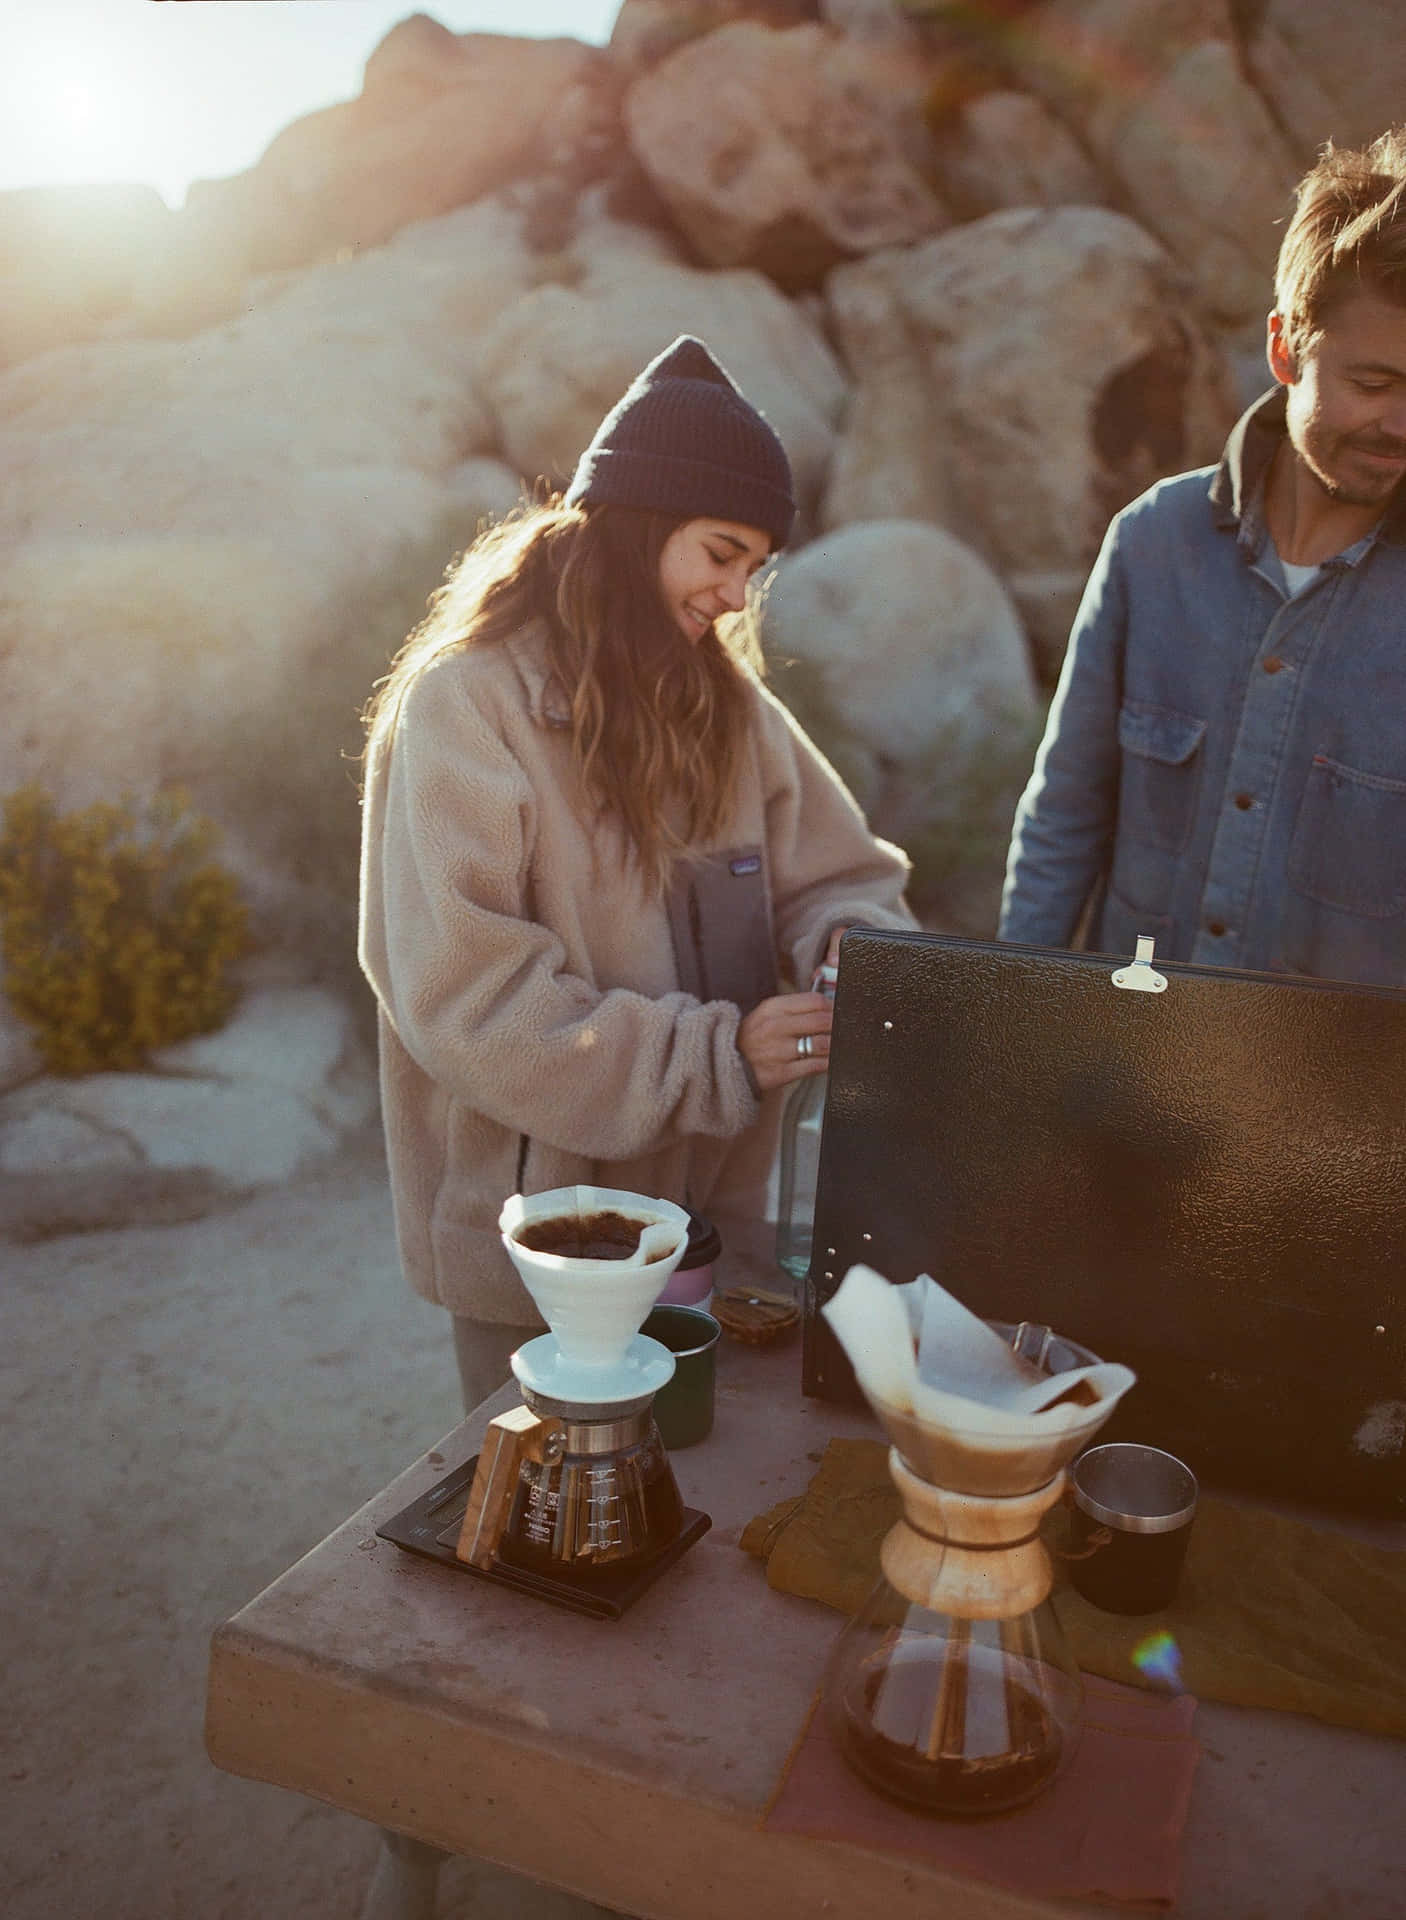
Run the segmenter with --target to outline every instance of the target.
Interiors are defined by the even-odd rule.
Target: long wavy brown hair
[[[693,643],[676,628],[659,587],[660,556],[680,518],[625,506],[565,507],[558,496],[514,513],[481,535],[454,564],[363,715],[371,743],[392,727],[404,688],[430,660],[451,649],[501,643],[537,617],[543,622],[552,670],[568,699],[574,755],[585,789],[601,812],[621,822],[649,886],[662,890],[675,858],[719,833],[732,798],[745,735],[746,682],[764,671],[753,610],[724,619]]]

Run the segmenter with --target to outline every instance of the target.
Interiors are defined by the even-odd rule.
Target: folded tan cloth
[[[1370,1547],[1333,1530],[1293,1521],[1259,1508],[1202,1497],[1176,1601],[1163,1612],[1134,1618],[1103,1613],[1062,1584],[1056,1596],[1059,1615],[1081,1669],[1115,1680],[1165,1691],[1165,1683],[1142,1673],[1133,1652],[1159,1629],[1171,1634],[1180,1653],[1181,1683],[1190,1694],[1238,1704],[1307,1714],[1337,1724],[1406,1738],[1406,1552]],[[768,1584],[854,1613],[878,1576],[878,1545],[900,1511],[882,1441],[832,1439],[807,1491],[749,1522],[740,1545],[765,1562]],[[1057,1553],[1066,1516],[1059,1509],[1051,1516],[1050,1543]]]

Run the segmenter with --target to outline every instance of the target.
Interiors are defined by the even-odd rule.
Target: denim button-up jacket
[[[1406,489],[1399,488],[1376,531],[1324,564],[1307,588],[1291,599],[1262,518],[1263,477],[1285,427],[1282,391],[1255,404],[1232,431],[1221,465],[1158,484],[1114,519],[1085,592],[1032,776],[1016,813],[1000,926],[1003,939],[1066,946],[1091,900],[1090,947],[1131,956],[1138,934],[1154,935],[1158,957],[1406,986]]]

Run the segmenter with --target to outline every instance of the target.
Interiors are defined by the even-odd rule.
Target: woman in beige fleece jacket
[[[907,928],[904,856],[870,834],[853,800],[783,706],[763,687],[744,609],[748,580],[787,539],[793,512],[789,466],[777,437],[699,342],[684,337],[645,370],[598,430],[563,501],[528,510],[483,537],[458,565],[373,703],[365,781],[360,958],[378,998],[383,1108],[400,1251],[410,1284],[451,1311],[467,1406],[507,1378],[509,1354],[541,1326],[499,1242],[496,1220],[505,1196],[583,1181],[674,1199],[702,1211],[760,1214],[783,1088],[825,1067],[831,1009],[818,994],[781,990],[781,973],[805,983],[851,922]]]

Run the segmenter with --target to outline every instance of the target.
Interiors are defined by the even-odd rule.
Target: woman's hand
[[[819,993],[806,992],[772,997],[759,1003],[740,1023],[736,1043],[761,1091],[766,1091],[827,1070],[833,1009],[831,1001]],[[809,1042],[805,1052],[798,1050],[802,1040]]]

